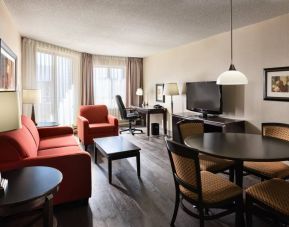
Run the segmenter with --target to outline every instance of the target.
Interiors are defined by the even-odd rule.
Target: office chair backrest
[[[127,112],[121,97],[120,95],[117,95],[115,96],[117,105],[122,119],[127,119]]]

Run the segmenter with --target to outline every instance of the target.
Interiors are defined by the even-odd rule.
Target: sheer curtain
[[[120,117],[115,98],[116,95],[120,95],[125,103],[126,97],[126,70],[127,58],[123,57],[99,56],[94,55],[93,58],[93,76],[94,96],[94,100],[95,104],[106,104],[109,110],[109,113],[119,118]]]
[[[34,88],[40,89],[42,97],[41,103],[36,105],[36,117],[38,122],[45,121],[55,121],[62,125],[71,125],[75,124],[76,118],[78,112],[80,100],[80,54],[76,52],[63,48],[29,39],[23,38],[22,53],[26,56],[23,60],[23,89]],[[24,113],[30,115],[28,107],[22,109]]]

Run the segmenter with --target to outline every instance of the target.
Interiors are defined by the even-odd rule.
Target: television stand
[[[203,114],[197,115],[197,116],[202,119],[216,118],[217,116],[218,115],[213,115],[205,113],[201,113]]]
[[[241,120],[225,118],[217,116],[209,116],[205,115],[206,119],[203,115],[197,115],[193,113],[187,112],[183,112],[185,113],[177,113],[172,115],[172,126],[173,140],[180,142],[180,137],[177,126],[177,122],[184,120],[197,120],[195,119],[202,120],[204,123],[204,128],[205,132],[221,132],[226,133],[224,132],[244,133],[245,131],[245,121]]]

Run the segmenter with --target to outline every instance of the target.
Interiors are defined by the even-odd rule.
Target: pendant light
[[[233,21],[232,14],[232,0],[230,0],[231,6],[231,16],[230,20],[231,38],[231,63],[228,71],[226,71],[219,75],[219,76],[217,79],[217,84],[222,85],[241,85],[248,84],[248,80],[246,76],[242,73],[236,70],[234,65],[233,62],[233,24],[232,19]]]

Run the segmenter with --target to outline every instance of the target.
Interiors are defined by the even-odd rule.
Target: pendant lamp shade
[[[220,85],[241,85],[248,84],[248,80],[246,76],[241,72],[236,70],[228,69],[230,70],[226,71],[219,75],[219,76],[217,79],[217,84]]]
[[[232,5],[232,0],[229,2],[231,3],[230,14],[230,26],[231,44],[231,64],[229,70],[222,73],[222,75],[221,73],[217,79],[217,84],[220,85],[243,85],[248,84],[248,80],[246,76],[242,73],[241,72],[236,70],[234,65],[233,64],[233,24]]]

